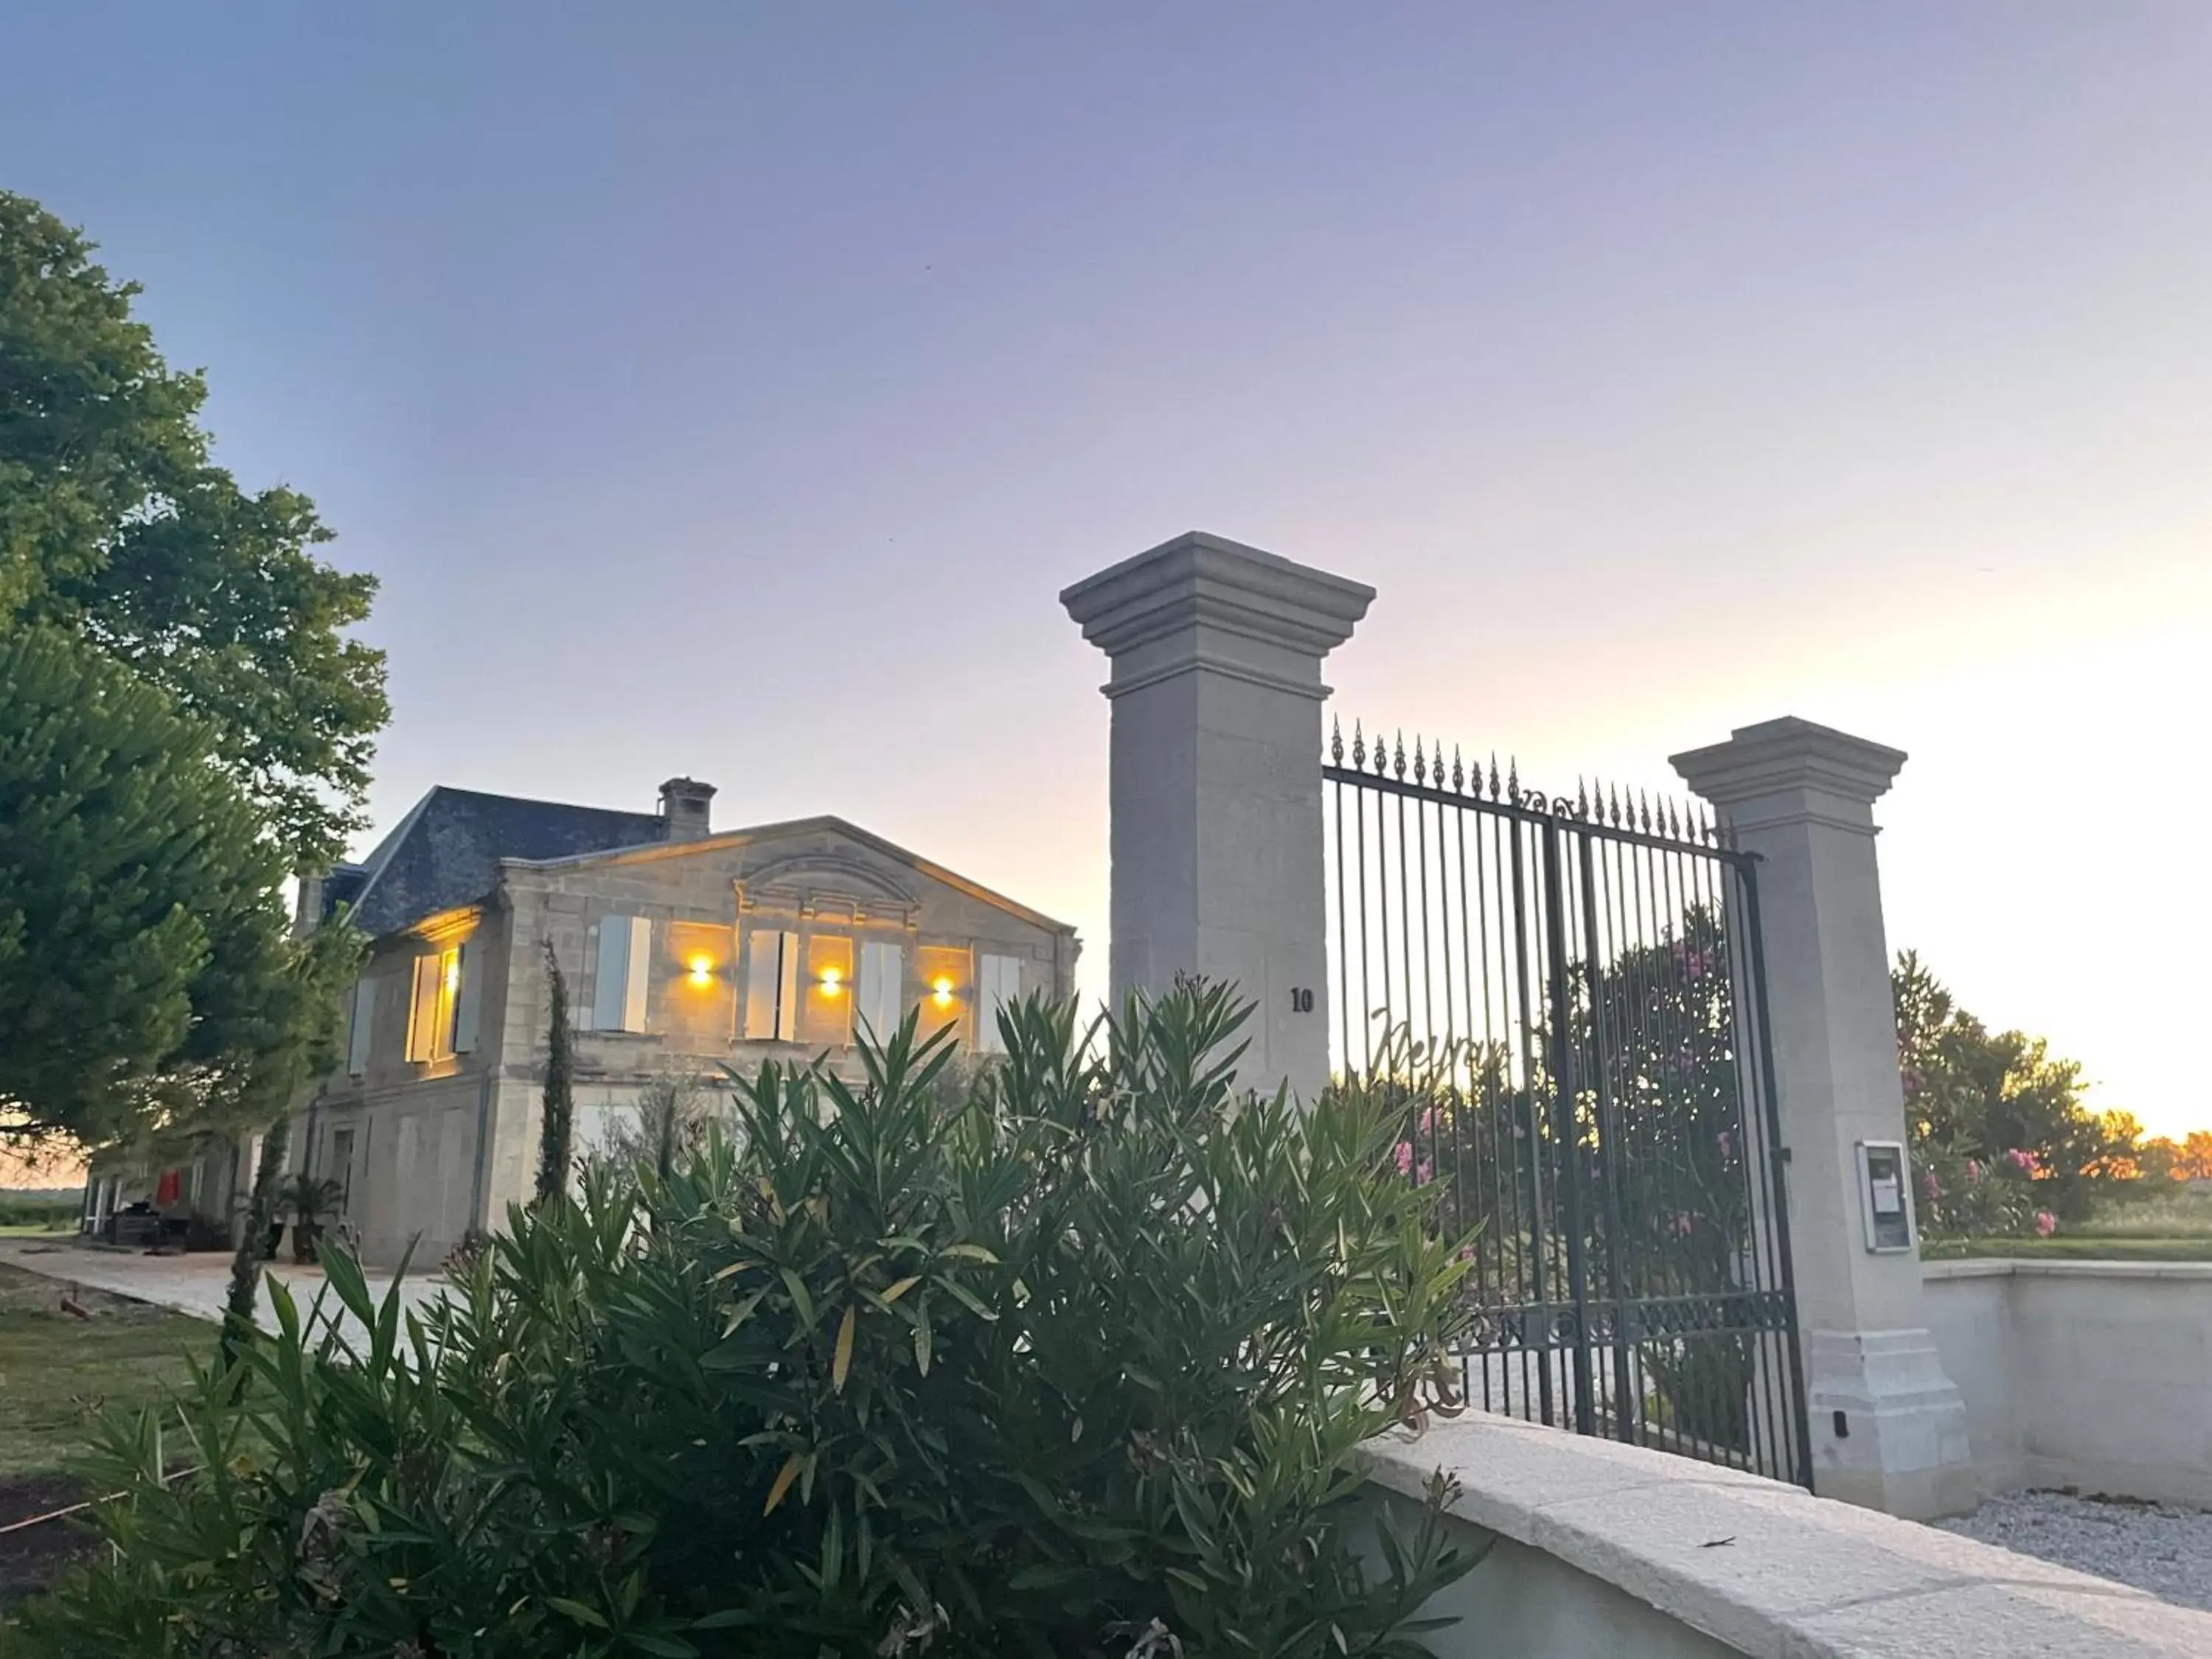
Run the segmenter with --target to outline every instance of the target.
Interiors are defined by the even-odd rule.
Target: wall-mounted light
[[[933,1000],[940,1007],[948,1006],[953,1000],[954,984],[951,977],[939,975],[933,982]]]
[[[842,976],[841,969],[834,966],[823,969],[819,976],[819,986],[824,995],[832,996],[839,995],[842,987]]]
[[[688,980],[694,987],[704,988],[711,985],[714,974],[714,963],[711,957],[702,954],[692,956],[688,962]]]
[[[450,993],[457,992],[459,987],[461,975],[458,957],[448,962],[444,971],[444,983],[446,990]]]

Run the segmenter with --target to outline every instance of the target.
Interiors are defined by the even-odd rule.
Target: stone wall
[[[1608,1656],[1689,1659],[1736,1653],[1776,1659],[2014,1659],[2024,1654],[2097,1656],[2097,1659],[2197,1659],[2212,1651],[2212,1615],[2172,1607],[2132,1589],[1729,1469],[1474,1413],[1418,1436],[1391,1437],[1374,1449],[1373,1479],[1397,1499],[1418,1496],[1433,1469],[1447,1469],[1462,1486],[1453,1513],[1472,1534],[1496,1539],[1491,1553],[1469,1577],[1435,1599],[1429,1610],[1460,1621],[1426,1638],[1439,1659],[1510,1654],[1516,1659],[1590,1659]]]
[[[2212,1263],[1991,1260],[1929,1263],[1923,1266],[1929,1319],[1944,1367],[1966,1397],[1974,1473],[1983,1492],[2069,1486],[2090,1493],[2212,1504]]]

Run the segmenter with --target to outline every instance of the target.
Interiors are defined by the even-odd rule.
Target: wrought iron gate
[[[1324,768],[1334,1046],[1338,1071],[1404,1094],[1409,1123],[1397,1157],[1410,1180],[1447,1182],[1446,1218],[1476,1232],[1468,1284],[1478,1316],[1464,1369],[1472,1405],[1811,1484],[1758,918],[1755,864],[1700,813],[1583,784],[1573,799],[1524,792],[1515,768],[1443,766],[1441,750],[1368,744],[1357,726],[1349,749],[1335,730]]]

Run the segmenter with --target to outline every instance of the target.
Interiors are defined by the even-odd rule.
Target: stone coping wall
[[[1509,1419],[1473,1413],[1415,1435],[1390,1436],[1371,1448],[1372,1479],[1392,1492],[1416,1498],[1439,1466],[1461,1482],[1455,1516],[1499,1540],[1488,1559],[1433,1606],[1464,1621],[1429,1638],[1441,1659],[1510,1652],[1520,1659],[1587,1659],[1587,1656],[1764,1656],[1770,1659],[1968,1659],[2051,1655],[2112,1659],[2203,1659],[2212,1653],[2212,1615],[2175,1607],[2135,1589],[1731,1470]]]
[[[1924,1308],[1943,1367],[1965,1397],[1975,1480],[1984,1494],[2036,1487],[2075,1487],[2086,1493],[2212,1506],[2212,1263],[1978,1259],[1924,1264]]]

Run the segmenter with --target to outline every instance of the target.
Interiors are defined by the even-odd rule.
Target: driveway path
[[[227,1297],[229,1255],[213,1252],[161,1256],[82,1244],[66,1238],[0,1237],[0,1262],[34,1273],[165,1307],[185,1315],[220,1322]],[[267,1329],[275,1326],[270,1281],[283,1280],[304,1313],[326,1282],[319,1267],[301,1267],[286,1261],[266,1264],[258,1320]],[[442,1292],[443,1281],[431,1275],[410,1275],[401,1292],[406,1306],[417,1309]],[[392,1274],[371,1271],[365,1274],[371,1294],[380,1300],[392,1284]]]

